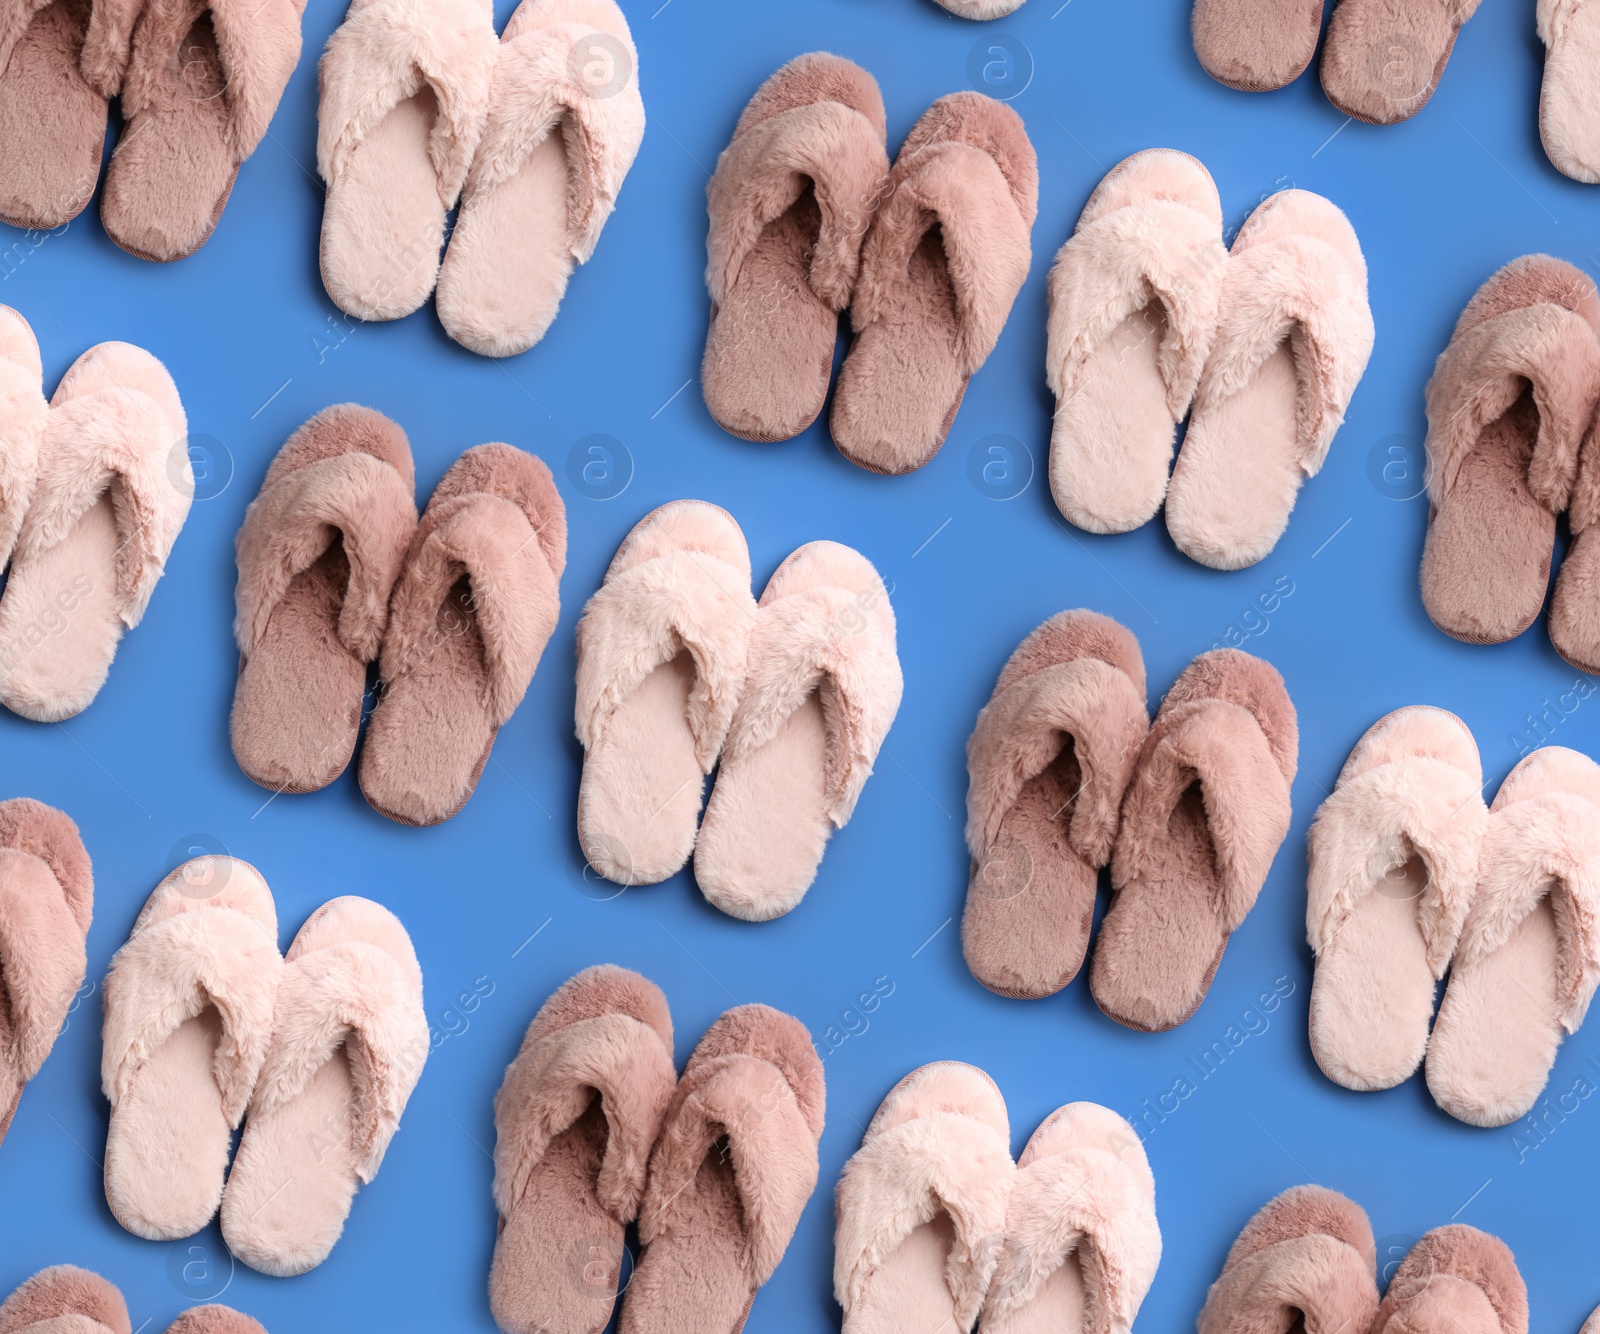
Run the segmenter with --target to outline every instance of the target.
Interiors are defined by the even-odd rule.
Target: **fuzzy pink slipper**
[[[1340,113],[1370,124],[1393,124],[1415,115],[1431,97],[1445,68],[1460,29],[1476,10],[1479,0],[1337,0],[1329,24],[1320,67],[1320,78],[1325,94]]]
[[[1149,520],[1160,506],[1167,486],[1178,424],[1186,415],[1216,331],[1218,301],[1227,261],[1219,197],[1209,173],[1194,157],[1172,149],[1148,149],[1127,159],[1109,172],[1090,197],[1072,235],[1059,250],[1049,277],[1047,377],[1057,401],[1050,447],[1050,486],[1057,507],[1075,526],[1102,533],[1131,531]]]
[[[1514,1123],[1533,1107],[1547,1080],[1563,1035],[1578,1031],[1600,978],[1600,765],[1576,751],[1554,746],[1537,750],[1514,767],[1492,803],[1479,861],[1478,882],[1428,1049],[1426,1080],[1439,1106],[1462,1121],[1492,1127]]]
[[[709,414],[728,432],[751,441],[790,439],[811,425],[823,408],[832,371],[839,315],[848,303],[857,280],[862,242],[888,187],[884,106],[873,76],[842,57],[815,51],[792,60],[767,79],[743,111],[708,188],[709,228],[707,280],[712,306],[702,369],[702,391]]]
[[[57,1265],[40,1271],[20,1285],[0,1306],[0,1334],[130,1334],[131,1325],[123,1295],[113,1284],[96,1273],[71,1265]]]
[[[1284,531],[1303,479],[1317,475],[1366,367],[1375,337],[1367,293],[1367,270],[1357,237],[1342,211],[1321,196],[1293,188],[1272,196],[1255,210],[1235,237],[1221,288],[1217,332],[1195,393],[1193,414],[1166,495],[1166,526],[1180,550],[1212,568],[1233,570],[1255,563],[1271,551]]]
[[[1242,91],[1268,91],[1284,87],[1302,74],[1313,57],[1321,28],[1323,7],[1320,0],[1195,0],[1191,18],[1192,41],[1199,63],[1217,82]]]
[[[1530,1325],[1526,1287],[1508,1247],[1497,1238],[1466,1225],[1454,1224],[1431,1230],[1410,1250],[1391,1280],[1369,1334],[1527,1334]]]
[[[191,1308],[182,1313],[167,1329],[167,1334],[267,1334],[263,1326],[250,1316],[222,1305],[210,1304]]]
[[[1438,982],[1448,967],[1476,888],[1480,846],[1487,822],[1480,757],[1468,728],[1454,714],[1428,706],[1410,706],[1388,714],[1365,733],[1346,761],[1332,793],[1318,811],[1309,836],[1307,935],[1316,957],[1309,1018],[1310,1047],[1319,1066],[1335,1082],[1358,1091],[1390,1088],[1417,1072],[1426,1051]]]
[[[319,65],[317,168],[327,186],[320,245],[320,268],[327,293],[342,310],[362,320],[392,320],[418,310],[436,285],[448,211],[455,206],[486,123],[492,73],[499,55],[490,0],[353,0],[344,23],[331,35]]]
[[[26,1082],[36,1075],[50,1052],[84,980],[86,969],[85,939],[92,919],[93,883],[90,860],[73,821],[62,812],[28,797],[0,802],[0,1142],[9,1128]]]
[[[646,121],[637,78],[637,55],[625,17],[613,0],[523,0],[504,29],[491,81],[485,127],[463,187],[459,212],[438,277],[435,308],[452,339],[483,356],[504,357],[523,353],[541,339],[553,321],[574,266],[590,259],[642,140]]]
[[[758,1290],[775,1271],[817,1182],[817,1144],[823,1128],[825,1096],[823,1069],[807,1031],[797,1018],[753,1003],[728,1010],[707,1031],[692,1054],[671,1101],[649,1162],[649,1177],[638,1223],[642,1251],[623,1305],[618,1334],[739,1334]]]
[[[1059,991],[1075,977],[1087,952],[1100,869],[1110,861],[1121,802],[1149,722],[1144,703],[1145,670],[1137,642],[1128,629],[1098,613],[1081,610],[1058,613],[1030,634],[1010,657],[968,741],[967,839],[972,860],[962,932],[964,954],[975,978],[1000,995],[1036,999]]]
[[[429,1052],[428,1025],[423,1009],[422,976],[409,936],[397,918],[379,903],[346,895],[322,905],[301,928],[288,951],[276,999],[271,1042],[255,1088],[221,1205],[221,1232],[231,1252],[257,1271],[281,1277],[305,1273],[325,1260],[341,1234],[357,1188],[375,1177]]]
[[[1112,863],[1113,900],[1101,926],[1091,970],[1091,992],[1102,1011],[1121,1024],[1142,1031],[1163,1031],[1184,1022],[1204,1000],[1228,939],[1252,908],[1290,823],[1290,786],[1296,767],[1298,736],[1295,710],[1278,673],[1270,664],[1234,649],[1218,649],[1198,656],[1169,690],[1139,754],[1126,795]]]
[[[1589,674],[1600,674],[1600,410],[1596,413],[1580,445],[1575,479],[1570,493],[1568,516],[1571,540],[1560,567],[1551,596],[1547,627],[1552,645],[1564,660]],[[1600,397],[1600,382],[1595,389]]]
[[[277,915],[271,892],[255,867],[229,856],[205,856],[191,860],[167,876],[150,895],[127,940],[114,957],[104,983],[102,1085],[111,1110],[104,1166],[105,1191],[112,1213],[126,1229],[148,1240],[189,1237],[207,1224],[219,1209],[232,1140],[267,1055],[282,964],[277,945]]]
[[[1230,1248],[1221,1275],[1210,1289],[1198,1323],[1198,1334],[1282,1334],[1302,1330],[1309,1334],[1365,1334],[1378,1311],[1375,1241],[1366,1214],[1348,1198],[1318,1185],[1293,1186],[1272,1200],[1253,1217]]]
[[[475,790],[497,733],[519,705],[559,616],[559,582],[566,556],[566,515],[548,467],[539,458],[504,443],[491,443],[466,450],[441,479],[414,534],[393,593],[381,659],[382,693],[370,720],[358,770],[362,791],[375,810],[403,824],[432,825],[455,815]]]
[[[750,590],[750,559],[743,534],[728,512],[705,502],[684,499],[656,509],[637,524],[616,552],[599,590],[588,601],[577,629],[576,731],[585,751],[577,813],[578,837],[589,865],[608,879],[623,885],[654,884],[682,870],[693,850],[705,780],[723,747],[744,682],[748,647],[758,612]]]
[[[971,1331],[997,1262],[1015,1170],[1010,1154],[1007,1110],[998,1088],[984,1071],[960,1062],[942,1061],[923,1066],[902,1079],[886,1096],[865,1132],[860,1148],[846,1164],[836,1187],[835,1294],[844,1311],[843,1334],[919,1334],[922,1330]]]
[[[42,368],[38,343],[27,321],[11,307],[0,306],[0,570],[9,562],[37,481],[42,440],[49,410],[42,392]]]
[[[860,272],[851,304],[852,344],[841,369],[830,416],[831,435],[844,456],[875,473],[900,474],[922,466],[937,453],[952,425],[969,380],[992,352],[1031,263],[1030,231],[1038,208],[1037,160],[1021,117],[1008,105],[967,90],[940,98],[922,115],[901,148],[862,250]]]
[[[1470,643],[1497,643],[1514,638],[1534,622],[1545,599],[1558,515],[1571,502],[1581,441],[1600,391],[1600,298],[1592,281],[1572,265],[1542,254],[1515,259],[1486,281],[1465,308],[1427,386],[1429,522],[1420,575],[1423,606],[1438,629]],[[1589,541],[1573,542],[1578,571],[1594,560]]]
[[[1590,1316],[1582,1328],[1579,1334],[1600,1334],[1600,1308],[1597,1308]]]
[[[1539,0],[1536,9],[1537,31],[1546,49],[1539,108],[1539,127],[1542,144],[1551,163],[1568,177],[1590,183],[1600,183],[1600,98],[1594,93],[1592,73],[1600,62],[1600,16],[1593,7],[1574,0]]]
[[[278,791],[305,792],[321,789],[342,773],[355,749],[369,664],[377,657],[387,619],[390,594],[416,523],[413,461],[404,431],[382,414],[352,403],[327,408],[296,430],[275,458],[238,534],[235,633],[241,656],[230,725],[234,754],[242,770],[255,782]]]
[[[660,989],[638,974],[611,964],[587,968],[560,987],[544,1004],[532,1022],[496,1097],[495,1196],[501,1219],[488,1283],[495,1323],[508,1334],[600,1334],[611,1321],[624,1249],[624,1228],[637,1219],[646,1184],[647,1164],[676,1084],[670,1013]]]
[[[894,615],[881,577],[860,553],[834,542],[818,541],[799,548],[779,566],[764,590],[749,647],[745,679],[695,846],[694,875],[705,897],[724,912],[751,921],[769,920],[795,908],[814,880],[831,831],[847,824],[900,704],[903,680],[896,649]]]
[[[938,0],[939,5],[956,16],[977,21],[985,21],[1007,16],[1019,8],[1024,0]]]

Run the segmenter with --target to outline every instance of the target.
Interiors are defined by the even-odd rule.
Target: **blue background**
[[[1390,1270],[1420,1233],[1456,1218],[1504,1236],[1523,1265],[1538,1334],[1572,1334],[1600,1297],[1593,1187],[1600,1169],[1600,1102],[1586,1100],[1547,1137],[1465,1127],[1436,1110],[1419,1078],[1385,1094],[1354,1095],[1319,1075],[1304,1039],[1311,962],[1303,927],[1306,828],[1355,739],[1386,710],[1421,701],[1455,710],[1478,735],[1490,794],[1528,744],[1525,719],[1573,685],[1540,623],[1511,645],[1472,649],[1429,625],[1415,583],[1427,504],[1419,498],[1423,384],[1460,308],[1483,279],[1513,256],[1544,249],[1595,272],[1600,193],[1559,176],[1542,155],[1535,124],[1541,57],[1529,0],[1490,0],[1464,30],[1438,93],[1417,118],[1394,128],[1344,124],[1310,73],[1279,94],[1238,94],[1212,82],[1193,59],[1184,0],[1033,0],[1008,20],[972,26],[921,0],[623,0],[639,47],[649,129],[616,213],[543,344],[504,364],[477,358],[446,339],[430,308],[392,325],[347,324],[323,293],[315,260],[323,190],[315,176],[315,58],[343,7],[314,0],[305,19],[306,55],[208,246],[172,267],[131,259],[106,240],[92,209],[60,234],[31,240],[0,227],[0,299],[25,313],[42,342],[48,390],[84,347],[127,339],[163,358],[181,388],[201,469],[200,495],[149,610],[89,711],[59,727],[0,716],[1,788],[64,807],[80,824],[98,879],[87,993],[0,1148],[0,1293],[51,1262],[86,1264],[122,1285],[136,1326],[159,1332],[187,1303],[217,1294],[281,1331],[492,1329],[484,1288],[493,1242],[491,1098],[529,1020],[549,991],[583,965],[611,959],[655,978],[672,1002],[680,1063],[722,1009],[758,999],[797,1014],[830,1054],[821,1182],[779,1272],[755,1302],[750,1331],[834,1329],[831,1186],[885,1090],[920,1062],[957,1057],[990,1070],[1009,1100],[1015,1149],[1063,1101],[1092,1098],[1135,1117],[1281,980],[1291,997],[1148,1137],[1166,1252],[1138,1328],[1188,1329],[1236,1231],[1271,1194],[1310,1179],[1348,1193],[1367,1208]],[[1175,1033],[1138,1036],[1101,1017],[1081,980],[1050,1001],[1007,1002],[972,981],[962,957],[964,741],[1006,655],[1048,614],[1081,605],[1116,616],[1142,641],[1154,704],[1191,658],[1237,628],[1285,676],[1302,723],[1294,824],[1256,909],[1233,939],[1205,1006]],[[788,57],[823,47],[876,73],[889,108],[890,153],[934,97],[969,85],[1014,98],[1039,151],[1042,185],[1032,275],[938,458],[912,477],[881,479],[843,461],[820,426],[786,445],[749,445],[718,431],[700,401],[706,175],[756,85]],[[382,409],[410,433],[422,499],[465,446],[506,439],[548,460],[567,499],[571,538],[560,626],[471,803],[445,826],[414,831],[372,813],[349,774],[321,795],[269,797],[235,768],[225,728],[234,680],[232,538],[275,450],[315,410],[348,399]],[[342,1243],[314,1273],[279,1281],[231,1265],[214,1227],[188,1243],[150,1244],[120,1230],[103,1201],[98,981],[151,888],[194,847],[225,849],[259,866],[276,894],[285,944],[314,906],[339,893],[372,895],[406,921],[426,971],[429,1022],[450,1035],[432,1055],[378,1179],[358,1197]],[[822,536],[858,546],[893,586],[906,699],[852,823],[833,839],[816,886],[791,916],[754,927],[711,910],[688,877],[625,893],[584,881],[572,820],[581,753],[573,737],[573,623],[624,533],[652,506],[687,495],[723,504],[744,524],[760,585],[789,550]],[[1193,152],[1216,176],[1231,234],[1258,200],[1290,184],[1327,194],[1351,215],[1370,263],[1377,349],[1322,474],[1306,486],[1285,539],[1259,567],[1220,575],[1177,554],[1159,521],[1130,536],[1096,538],[1065,526],[1042,483],[1052,402],[1043,378],[1045,272],[1096,181],[1123,156],[1157,144]],[[1548,1092],[1600,1079],[1594,1026],[1563,1046]],[[974,467],[999,443],[1032,478],[1012,499],[995,499]],[[1552,733],[1557,743],[1600,750],[1600,703],[1585,702]],[[590,436],[610,436],[621,470],[607,485],[578,484]],[[893,986],[864,1031],[850,1011],[860,993]],[[1247,613],[1274,586],[1295,590],[1265,619]],[[456,997],[488,992],[469,1015]]]

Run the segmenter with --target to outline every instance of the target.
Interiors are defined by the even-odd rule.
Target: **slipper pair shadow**
[[[840,313],[850,307],[853,337],[841,369],[830,418],[831,435],[844,457],[871,471],[895,475],[923,466],[937,453],[952,425],[969,380],[992,352],[1029,269],[1038,191],[1037,159],[1020,116],[1004,104],[970,90],[941,97],[918,119],[891,169],[886,153],[886,110],[873,76],[842,57],[816,52],[798,57],[769,77],[744,110],[710,180],[707,282],[712,303],[701,379],[706,408],[722,428],[744,439],[767,442],[794,438],[820,416],[828,396]]]
[[[111,1106],[104,1170],[107,1203],[125,1229],[149,1240],[170,1240],[198,1233],[220,1211],[222,1236],[232,1254],[256,1270],[280,1277],[305,1273],[325,1260],[341,1234],[357,1189],[375,1177],[429,1052],[420,967],[403,924],[369,899],[345,895],[325,903],[305,921],[285,956],[278,955],[276,908],[269,888],[254,867],[230,856],[206,856],[186,862],[156,886],[104,981],[103,1090]],[[244,1129],[230,1167],[231,1136],[243,1120]]]
[[[762,1004],[730,1009],[706,1030],[679,1079],[675,1074],[670,1013],[660,988],[638,974],[612,964],[582,971],[557,990],[537,1013],[495,1099],[495,1198],[500,1217],[488,1290],[494,1319],[505,1334],[599,1334],[609,1326],[618,1297],[627,1226],[637,1221],[642,1251],[627,1283],[618,1334],[739,1334],[759,1289],[774,1273],[817,1182],[825,1097],[822,1063],[800,1021]]]
[[[0,1334],[133,1334],[125,1300],[116,1286],[96,1273],[69,1264],[47,1267],[24,1282],[0,1305]],[[262,1325],[251,1317],[218,1303],[188,1308],[167,1327],[166,1334],[266,1334]]]
[[[854,549],[829,541],[810,542],[789,555],[771,576],[758,604],[750,594],[751,562],[743,533],[728,512],[706,502],[684,499],[659,508],[640,521],[622,543],[577,626],[576,727],[585,752],[577,809],[578,841],[591,868],[621,886],[659,883],[681,870],[693,855],[696,882],[713,905],[744,920],[765,921],[794,909],[813,882],[832,831],[848,823],[900,704],[903,686],[889,595],[874,567]],[[713,766],[718,775],[700,820],[702,795]]]
[[[1055,994],[1074,979],[1088,954],[1100,869],[1110,863],[1113,894],[1099,933],[1089,980],[1093,998],[1108,1018],[1139,1031],[1163,1031],[1183,1023],[1202,1004],[1229,938],[1252,908],[1288,829],[1298,742],[1296,711],[1275,668],[1237,649],[1215,649],[1196,658],[1167,692],[1152,726],[1145,711],[1146,672],[1135,636],[1107,616],[1079,609],[1057,614],[1029,635],[1010,657],[968,740],[967,839],[972,861],[961,935],[965,957],[975,979],[1000,995],[1031,1000]]]
[[[520,704],[559,616],[559,582],[566,555],[566,510],[544,462],[505,443],[470,448],[447,470],[418,522],[410,446],[400,426],[371,409],[345,403],[326,409],[298,428],[275,458],[237,536],[236,636],[241,657],[230,725],[234,755],[247,777],[274,791],[304,793],[324,788],[343,772],[356,750],[369,665],[378,662],[380,685],[361,756],[359,783],[373,809],[405,825],[432,825],[455,815],[475,791],[497,733]]]

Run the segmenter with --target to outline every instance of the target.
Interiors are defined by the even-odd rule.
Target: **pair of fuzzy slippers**
[[[319,66],[318,167],[327,188],[320,247],[321,270],[327,293],[344,312],[363,320],[393,320],[413,313],[434,293],[440,324],[457,343],[488,357],[516,356],[539,342],[553,321],[574,266],[589,260],[642,140],[646,119],[637,81],[637,56],[625,17],[613,0],[522,0],[497,41],[491,0],[352,0],[346,21],[331,36]],[[459,208],[443,259],[449,212]]]
[[[1201,564],[1228,571],[1255,563],[1271,551],[1283,533],[1303,479],[1317,474],[1367,364],[1374,341],[1365,263],[1355,231],[1330,201],[1298,188],[1279,192],[1258,206],[1226,247],[1216,184],[1200,161],[1175,149],[1149,149],[1122,161],[1097,186],[1050,272],[1046,378],[1057,400],[1050,444],[1050,486],[1057,508],[1075,526],[1098,533],[1122,533],[1144,525],[1164,503],[1168,530],[1178,547]],[[1173,458],[1178,426],[1190,417],[1175,468]]]
[[[620,546],[577,626],[576,731],[585,751],[577,808],[578,838],[590,868],[621,886],[659,883],[682,869],[693,854],[695,877],[705,897],[724,912],[751,921],[765,921],[791,911],[813,883],[831,833],[848,822],[899,707],[903,686],[888,590],[872,565],[857,550],[829,541],[810,542],[789,555],[772,575],[758,603],[751,595],[751,562],[744,536],[733,516],[706,501],[682,500],[657,508],[637,524]],[[718,777],[700,820],[705,781],[715,765]]]
[[[559,616],[559,582],[566,558],[566,510],[544,462],[505,443],[469,448],[447,471],[418,521],[411,450],[403,429],[382,414],[351,403],[327,408],[296,430],[276,456],[237,536],[236,637],[241,655],[230,725],[235,758],[250,779],[275,791],[303,793],[324,788],[343,772],[356,750],[369,664],[379,662],[380,684],[358,770],[361,789],[375,810],[405,825],[432,825],[455,815],[475,790],[498,731],[519,705]]]
[[[608,1327],[618,1297],[627,1226],[636,1222],[642,1247],[616,1327],[621,1334],[693,1331],[697,1334],[739,1334],[758,1290],[776,1270],[817,1180],[825,1098],[823,1067],[803,1024],[760,1003],[737,1006],[718,1018],[699,1041],[680,1078],[675,1072],[672,1022],[664,994],[648,979],[613,964],[588,968],[561,986],[536,1014],[495,1098],[494,1194],[500,1218],[488,1288],[494,1320],[506,1334],[585,1334]]]
[[[1296,712],[1276,668],[1236,649],[1216,649],[1197,657],[1167,692],[1152,726],[1145,710],[1146,677],[1139,645],[1129,630],[1098,612],[1060,612],[1031,633],[1009,658],[968,742],[967,839],[972,861],[962,931],[964,954],[975,979],[1002,996],[1032,999],[1055,994],[1075,978],[1088,952],[1100,868],[1110,864],[1113,895],[1099,933],[1089,982],[1095,1001],[1108,1018],[1138,1031],[1164,1031],[1183,1023],[1202,1004],[1229,938],[1252,908],[1290,824],[1298,741]]]
[[[305,921],[284,957],[278,951],[278,921],[272,893],[254,866],[220,854],[192,859],[166,877],[151,894],[105,977],[102,1082],[111,1109],[104,1167],[106,1197],[112,1213],[128,1231],[154,1241],[193,1236],[220,1211],[222,1235],[232,1254],[263,1273],[286,1277],[310,1271],[327,1257],[340,1236],[357,1189],[375,1176],[429,1052],[429,1031],[423,1009],[422,974],[408,934],[392,913],[371,900],[347,895],[325,903]],[[248,1116],[230,1169],[232,1134]]]
[[[190,509],[195,482],[187,450],[187,422],[176,387],[162,363],[146,351],[121,342],[103,342],[77,357],[46,404],[39,344],[24,317],[0,305],[0,567],[11,565],[0,604],[0,704],[35,721],[59,722],[88,708],[104,683],[123,631],[138,625]]]
[[[843,1334],[965,1334],[976,1326],[987,1334],[1021,1334],[1047,1330],[1067,1334],[1129,1330],[1155,1276],[1162,1248],[1151,1168],[1133,1127],[1107,1108],[1088,1102],[1069,1103],[1045,1118],[1013,1164],[1007,1107],[988,1074],[965,1063],[941,1060],[912,1071],[884,1099],[836,1187],[835,1294],[844,1311]]]
[[[1470,1124],[1497,1128],[1517,1120],[1535,1106],[1564,1034],[1578,1031],[1600,978],[1600,764],[1558,745],[1537,749],[1516,765],[1486,810],[1479,752],[1464,722],[1442,709],[1415,705],[1392,712],[1369,729],[1350,754],[1309,835],[1307,932],[1317,956],[1309,1022],[1311,1048],[1320,1067],[1335,1082],[1358,1091],[1390,1088],[1411,1077],[1425,1061],[1428,1087],[1443,1110]],[[1436,984],[1449,969],[1449,983],[1435,1020]]]
[[[65,1263],[44,1269],[24,1282],[0,1305],[0,1334],[133,1334],[126,1302],[118,1288],[99,1274]],[[209,1304],[189,1308],[168,1326],[165,1334],[265,1334],[264,1328],[255,1319],[223,1305]]]
[[[793,438],[816,421],[827,400],[841,313],[849,306],[853,338],[839,374],[829,421],[833,440],[847,459],[874,472],[900,475],[932,459],[949,432],[969,380],[992,352],[1031,263],[1030,231],[1037,211],[1038,174],[1035,154],[1020,116],[1008,106],[973,91],[942,96],[919,118],[890,169],[883,98],[873,76],[842,57],[818,52],[798,57],[769,77],[746,106],[709,185],[708,285],[712,306],[701,375],[705,406],[721,427],[744,439],[767,442]]]

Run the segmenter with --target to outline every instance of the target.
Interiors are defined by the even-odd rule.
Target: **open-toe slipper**
[[[1201,66],[1218,82],[1241,91],[1268,91],[1282,88],[1300,76],[1312,61],[1324,16],[1321,0],[1195,0],[1191,16],[1191,33],[1194,50]]]
[[[1384,125],[1402,121],[1418,113],[1436,89],[1460,30],[1477,9],[1479,0],[1337,0],[1328,27],[1320,68],[1321,85],[1333,106],[1343,114],[1366,123]]]
[[[1600,410],[1596,413],[1580,445],[1576,475],[1569,497],[1568,519],[1571,540],[1561,563],[1550,599],[1547,627],[1552,646],[1566,662],[1590,674],[1600,674]]]
[[[56,1265],[38,1272],[13,1291],[0,1306],[0,1334],[130,1334],[131,1324],[124,1299],[117,1287],[96,1273],[71,1265]]]
[[[48,407],[42,391],[42,368],[38,343],[27,321],[11,307],[0,306],[0,570],[9,562],[36,484],[43,435],[48,416]],[[0,663],[4,662],[9,646],[0,640]]]
[[[1593,91],[1593,71],[1600,66],[1600,15],[1592,6],[1573,0],[1539,0],[1536,9],[1537,30],[1546,50],[1539,105],[1539,127],[1542,144],[1551,163],[1566,176],[1589,183],[1600,183],[1600,100]]]
[[[1527,1289],[1508,1247],[1499,1239],[1467,1225],[1450,1224],[1425,1233],[1395,1270],[1369,1334],[1527,1334],[1529,1327]]]

